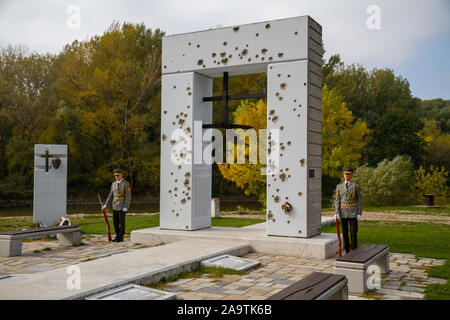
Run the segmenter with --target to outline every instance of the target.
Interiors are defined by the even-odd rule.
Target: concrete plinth
[[[335,261],[335,274],[344,275],[348,278],[348,290],[352,293],[364,293],[370,291],[376,287],[372,285],[370,286],[374,288],[369,288],[368,281],[370,276],[374,277],[374,280],[380,281],[381,274],[385,274],[389,272],[389,248],[379,253],[364,263],[359,263],[344,261]]]
[[[22,253],[22,239],[13,239],[15,240],[7,239],[1,239],[0,237],[0,256],[7,257],[16,256],[20,256]]]
[[[296,238],[290,237],[268,236],[265,229],[255,226],[251,228],[237,228],[215,227],[194,231],[166,230],[157,227],[132,231],[130,241],[149,244],[157,244],[163,242],[167,243],[190,239],[215,241],[219,243],[223,241],[230,241],[249,245],[252,252],[269,254],[311,258],[326,259],[335,256],[338,250],[338,241],[335,234],[323,234],[310,238]]]
[[[219,218],[220,216],[220,199],[218,198],[215,198],[211,199],[211,217],[214,218]]]
[[[81,241],[81,234],[80,230],[75,232],[63,233],[57,234],[57,237],[60,245],[70,245],[75,246],[80,245]]]

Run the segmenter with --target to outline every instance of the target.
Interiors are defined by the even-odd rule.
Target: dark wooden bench
[[[284,289],[268,298],[268,300],[348,300],[347,280],[345,276],[326,273],[314,272],[314,273]]]
[[[345,275],[348,279],[348,284],[349,292],[362,293],[369,291],[376,287],[372,284],[368,285],[369,277],[374,274],[379,273],[389,273],[389,247],[382,245],[362,245],[362,246],[335,260],[335,274]]]
[[[22,252],[22,240],[36,237],[56,234],[60,245],[79,245],[81,242],[81,228],[78,226],[54,226],[56,227],[51,227],[18,231],[0,233],[0,256],[19,256]]]

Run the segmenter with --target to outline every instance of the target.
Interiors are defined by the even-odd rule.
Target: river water
[[[220,204],[220,211],[234,211],[238,210],[239,205],[242,209],[251,210],[261,210],[262,208],[261,204],[257,202],[233,202],[229,203],[225,202]],[[33,207],[14,207],[12,208],[0,208],[0,217],[25,216],[33,216]],[[78,214],[97,214],[101,213],[99,204],[94,206],[67,206],[67,215]],[[149,204],[147,205],[132,205],[129,211],[131,213],[155,213],[159,212],[159,204]]]

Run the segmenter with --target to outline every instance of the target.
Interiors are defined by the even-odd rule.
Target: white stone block
[[[203,129],[196,130],[194,121],[201,121],[205,124],[212,122],[212,102],[203,102],[203,97],[212,95],[212,79],[195,73],[182,73],[184,74],[164,75],[162,80],[161,164],[160,228],[170,229],[193,230],[205,228],[211,226],[211,165],[195,163],[193,155],[194,148],[204,148],[199,141],[203,134]]]
[[[67,169],[68,163],[67,154],[67,145],[49,145],[37,144],[35,148],[34,190],[33,215],[33,222],[38,221],[47,226],[53,226],[62,217],[66,216],[67,179]],[[54,158],[59,158],[61,162],[59,167],[55,168],[52,163]],[[48,151],[48,156],[45,155]]]
[[[307,16],[297,17],[222,28],[163,37],[162,74],[196,71],[206,75],[214,77],[221,76],[224,71],[230,72],[230,75],[266,72],[268,63],[313,59],[321,63],[318,53],[309,49],[314,45],[315,50],[321,51],[321,28],[313,28],[313,25],[318,25],[313,19]]]
[[[274,235],[300,237],[307,237],[307,189],[308,173],[307,169],[308,145],[307,127],[308,113],[307,103],[308,99],[307,78],[307,60],[294,62],[271,64],[268,71],[267,124],[268,130],[279,130],[279,160],[278,173],[267,176],[268,235]],[[291,212],[283,212],[282,205],[287,202],[292,206]],[[268,137],[268,148],[272,149],[272,138]],[[270,151],[276,152],[276,149]]]
[[[231,269],[239,271],[243,271],[248,270],[260,264],[260,262],[255,260],[242,258],[234,256],[228,255],[221,255],[216,257],[208,259],[201,261],[201,265],[208,267],[218,267]]]
[[[85,298],[85,300],[171,300],[175,299],[176,295],[172,293],[164,291],[146,287],[133,284],[129,284],[120,287],[105,291],[101,293],[90,296]]]
[[[68,245],[75,246],[80,245],[81,241],[81,231],[76,231],[74,232],[58,233],[57,236],[60,245]]]
[[[220,216],[220,199],[218,198],[214,198],[212,199],[211,200],[211,217],[219,218]]]
[[[9,239],[0,239],[0,256],[7,257],[16,256],[20,256],[22,253],[22,239],[13,239],[15,240]]]

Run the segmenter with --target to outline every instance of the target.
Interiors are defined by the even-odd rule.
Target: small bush
[[[398,156],[390,161],[386,159],[379,163],[375,169],[366,165],[359,167],[355,172],[354,180],[358,182],[361,186],[364,201],[364,205],[373,206],[381,206],[404,205],[412,203],[410,188],[414,183],[413,164],[410,156]]]

